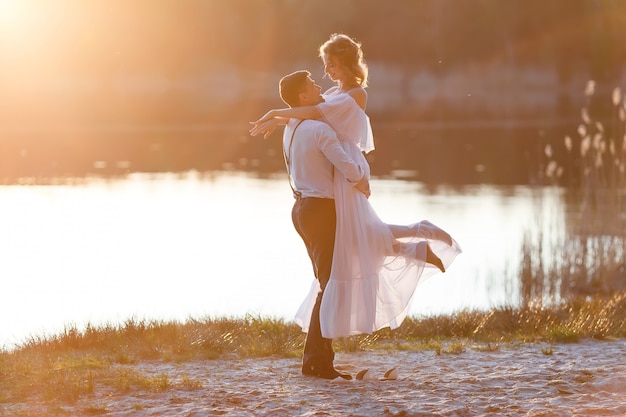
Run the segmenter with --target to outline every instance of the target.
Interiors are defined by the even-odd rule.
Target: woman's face
[[[345,81],[345,76],[346,78],[347,73],[343,67],[338,61],[335,57],[325,54],[323,57],[324,66],[324,70],[327,75],[334,81],[341,81],[341,82]]]

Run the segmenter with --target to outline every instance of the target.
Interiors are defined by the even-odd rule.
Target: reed
[[[558,158],[556,148],[548,144],[544,150],[547,161],[544,176],[552,186],[559,187],[566,202],[566,212],[554,214],[551,218],[565,219],[563,227],[557,222],[549,223],[545,220],[550,205],[541,198],[540,190],[536,199],[537,227],[538,233],[527,232],[522,247],[522,261],[520,277],[521,305],[527,305],[562,302],[567,299],[588,296],[609,296],[626,290],[626,101],[619,87],[613,89],[609,99],[596,96],[596,84],[590,80],[585,90],[586,103],[581,112],[581,122],[577,129],[578,136],[566,136],[563,145],[565,157]]]

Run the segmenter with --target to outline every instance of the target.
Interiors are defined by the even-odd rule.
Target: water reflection
[[[49,178],[125,175],[130,172],[173,172],[235,170],[266,177],[284,171],[279,128],[269,140],[249,137],[247,123],[216,125],[140,126],[78,126],[40,129],[0,129],[0,183],[8,184],[28,182],[45,183]],[[503,185],[535,183],[541,180],[540,175],[544,163],[542,150],[547,142],[557,147],[568,130],[555,122],[512,126],[510,122],[497,124],[422,124],[416,123],[392,124],[379,120],[375,125],[376,150],[368,155],[373,176],[382,177],[399,177],[428,184],[492,184]]]
[[[292,197],[284,175],[262,179],[241,173],[135,174],[116,180],[88,178],[73,184],[0,186],[0,251],[3,255],[0,271],[4,283],[3,301],[0,305],[0,345],[9,346],[30,336],[59,332],[64,326],[122,322],[131,317],[139,319],[183,319],[205,316],[242,316],[248,313],[291,318],[308,290],[312,277],[309,259],[290,221]],[[532,192],[526,187],[483,186],[427,189],[421,183],[380,179],[372,181],[372,202],[382,219],[390,223],[407,223],[426,218],[452,232],[465,250],[446,274],[424,282],[414,298],[411,315],[447,313],[466,308],[485,308],[512,303],[519,299],[519,286],[513,278],[520,263],[520,247],[525,227],[534,225]],[[558,194],[548,198],[548,204],[560,205]]]

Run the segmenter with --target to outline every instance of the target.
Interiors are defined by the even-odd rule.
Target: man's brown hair
[[[282,100],[290,107],[296,107],[300,105],[299,96],[304,90],[307,78],[311,75],[309,71],[305,70],[299,70],[285,76],[279,81],[279,93]]]

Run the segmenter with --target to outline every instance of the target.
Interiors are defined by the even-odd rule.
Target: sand
[[[93,393],[70,405],[48,403],[0,404],[0,416],[29,412],[47,416],[53,409],[58,415],[148,416],[399,416],[405,417],[430,416],[626,416],[626,340],[608,341],[585,340],[579,343],[550,345],[544,344],[503,345],[492,351],[469,347],[460,353],[443,353],[438,355],[433,351],[378,351],[338,354],[335,362],[337,367],[354,375],[363,368],[370,369],[371,374],[381,377],[388,368],[398,367],[399,378],[394,381],[329,381],[300,375],[299,360],[282,358],[238,359],[232,358],[178,363],[148,362],[118,367],[130,367],[146,376],[167,375],[171,386],[162,392],[135,390],[127,393],[97,386]]]

